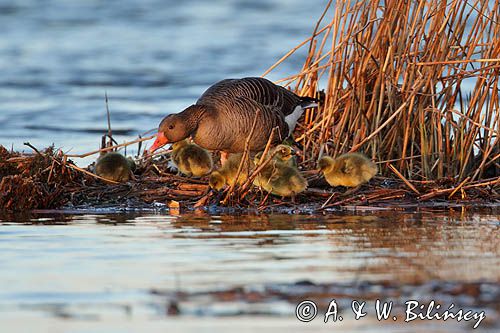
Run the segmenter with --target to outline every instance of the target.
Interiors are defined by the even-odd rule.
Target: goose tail
[[[312,97],[304,96],[300,98],[300,102],[289,115],[285,116],[285,120],[288,125],[289,133],[288,131],[288,136],[290,136],[294,129],[298,120],[305,110],[305,109],[318,107],[320,100]]]
[[[320,100],[316,98],[306,96],[302,96],[301,98],[300,96],[300,106],[305,109],[306,108],[318,107],[318,102],[319,104]]]

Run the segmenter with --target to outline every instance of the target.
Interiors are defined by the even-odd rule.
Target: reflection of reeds
[[[500,6],[497,1],[477,0],[473,2],[417,0],[410,1],[382,0],[363,1],[339,0],[333,5],[331,0],[317,24],[312,37],[288,53],[278,64],[302,46],[310,49],[301,72],[281,81],[284,85],[293,85],[300,95],[314,96],[320,87],[325,86],[324,102],[318,110],[309,110],[294,136],[303,144],[303,163],[312,169],[321,151],[334,156],[351,151],[363,151],[377,160],[391,160],[401,177],[412,181],[450,177],[458,184],[464,180],[473,181],[490,177],[487,168],[499,170],[499,138]],[[466,81],[474,83],[469,94],[464,93]],[[394,172],[384,167],[386,173]]]

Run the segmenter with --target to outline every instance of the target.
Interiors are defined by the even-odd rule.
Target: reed
[[[304,147],[302,164],[307,168],[313,168],[321,153],[335,156],[347,152],[361,151],[379,161],[392,161],[391,167],[382,167],[385,176],[396,174],[406,182],[448,178],[461,187],[499,173],[499,144],[500,6],[498,1],[376,0],[340,0],[329,2],[317,23],[311,37],[289,52],[265,73],[270,72],[301,47],[309,50],[301,72],[280,81],[301,95],[315,96],[320,88],[324,87],[324,101],[318,110],[308,110],[294,136]]]

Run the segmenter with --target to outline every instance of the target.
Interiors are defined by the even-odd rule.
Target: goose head
[[[203,110],[200,105],[192,105],[181,112],[176,114],[171,114],[165,117],[161,122],[158,129],[158,133],[155,141],[149,151],[152,152],[169,143],[173,143],[178,142],[187,138],[193,134],[198,126],[199,116]]]

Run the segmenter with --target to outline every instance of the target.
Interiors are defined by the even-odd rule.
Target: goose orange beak
[[[159,148],[169,143],[163,132],[158,132],[156,139],[151,147],[150,146],[149,152],[151,153],[158,149]]]

